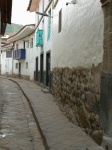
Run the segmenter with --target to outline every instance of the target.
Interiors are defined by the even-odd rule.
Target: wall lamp
[[[37,12],[35,13],[43,16],[54,18],[53,17],[48,15],[48,14]]]
[[[76,4],[76,0],[72,0],[74,1],[68,2],[67,1],[66,5],[71,4]]]

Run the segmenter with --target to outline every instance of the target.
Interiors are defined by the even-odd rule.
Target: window
[[[51,17],[48,17],[48,41],[50,39],[51,31]],[[51,16],[51,8],[48,13],[48,16]]]
[[[33,48],[33,38],[31,38],[30,48]]]
[[[18,44],[16,44],[16,51],[18,48]]]
[[[39,14],[37,14],[37,18],[38,16],[37,21],[38,21],[37,24],[39,23]],[[38,13],[39,11],[39,5],[38,7]]]
[[[18,63],[16,63],[15,66],[16,69],[18,69]]]
[[[29,48],[29,39],[27,42],[27,48]]]
[[[26,69],[28,69],[28,62],[26,62]]]
[[[44,0],[43,0],[42,4],[43,2],[42,6],[42,10],[44,13]]]
[[[23,43],[23,47],[25,50],[25,40]]]
[[[59,12],[59,18],[58,29],[59,34],[60,33],[62,29],[62,8]]]
[[[6,51],[6,58],[11,58],[12,56],[12,51]]]

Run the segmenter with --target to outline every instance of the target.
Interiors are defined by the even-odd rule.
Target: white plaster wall
[[[35,41],[34,34],[31,35],[25,38],[15,42],[15,50],[16,48],[16,44],[18,44],[18,49],[23,48],[23,41],[28,41],[29,39],[29,43],[30,42],[32,37],[33,39],[33,48],[30,47],[30,43],[29,44],[29,48],[27,48],[27,42],[25,42],[26,55],[26,59],[17,60],[13,60],[13,72],[14,74],[18,74],[19,70],[19,68],[16,69],[16,63],[22,62],[21,63],[21,75],[26,75],[30,76],[30,80],[33,80],[34,78],[35,64],[35,56],[36,58],[35,51],[35,47],[36,49],[35,45]],[[26,62],[28,62],[28,69],[26,69]]]
[[[72,0],[59,0],[56,7],[53,11],[53,40],[52,61],[52,67],[75,67],[80,66],[85,67],[89,67],[93,64],[97,65],[102,62],[103,58],[103,40],[104,22],[104,18],[100,0],[76,0],[76,4],[70,4],[66,7],[66,2],[70,2]],[[62,7],[62,30],[59,34],[58,32],[58,18],[59,12]]]
[[[8,75],[6,74],[11,75],[12,75],[12,58],[6,58],[6,51],[2,51],[1,56],[1,74],[4,75]]]
[[[46,53],[50,51],[51,53],[52,47],[52,27],[53,19],[51,18],[51,33],[49,41],[47,37],[48,37],[48,17],[43,17],[43,18],[37,29],[35,33],[35,41],[36,39],[36,33],[38,30],[38,29],[42,30],[42,29],[44,30],[44,34],[43,36],[44,42],[43,47],[36,47],[36,52],[38,59],[38,68],[40,71],[40,54],[43,53],[44,55],[44,71],[46,71]],[[36,11],[42,12],[42,0],[41,0],[39,4],[39,9],[38,11],[38,7]],[[49,2],[49,0],[44,0],[44,10],[45,10]],[[50,9],[51,9],[51,15],[52,17],[53,12],[52,11],[52,3],[51,5],[47,11],[46,13],[47,15]],[[35,17],[36,24],[38,24],[38,14],[36,14]],[[39,16],[39,20],[41,18],[40,14]]]

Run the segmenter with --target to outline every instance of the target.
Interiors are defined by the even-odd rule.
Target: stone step
[[[85,149],[87,150],[105,150],[103,147],[99,146],[93,146],[95,147],[89,147]]]
[[[102,146],[107,150],[112,150],[112,137],[104,136],[103,137]]]

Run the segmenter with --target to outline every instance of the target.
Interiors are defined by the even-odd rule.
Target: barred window
[[[6,58],[11,58],[12,56],[12,51],[6,51]]]
[[[58,29],[58,33],[60,33],[62,29],[62,8],[59,12],[59,16]]]
[[[16,69],[18,69],[18,63],[16,63],[15,66]]]
[[[29,48],[29,39],[27,42],[27,48]]]
[[[26,62],[26,69],[28,69],[28,62]]]
[[[33,38],[31,38],[30,47],[31,48],[33,48]]]

